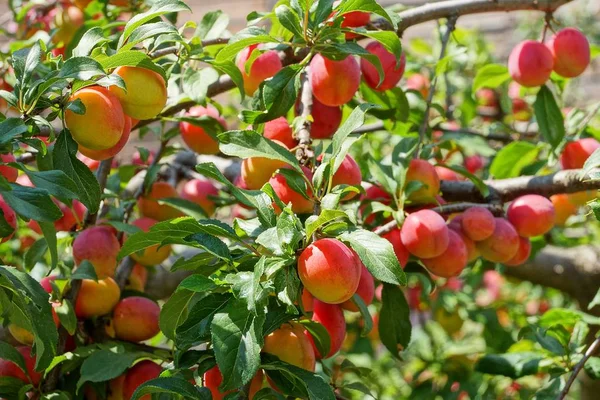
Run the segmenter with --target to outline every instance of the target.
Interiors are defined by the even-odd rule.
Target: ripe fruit
[[[447,249],[449,242],[449,231],[444,220],[440,215],[433,211],[425,209],[409,214],[405,220],[401,230],[401,239],[403,244],[410,253],[420,258],[433,258],[439,256]]]
[[[247,72],[246,63],[250,58],[252,54],[255,50],[258,51],[258,43],[245,48],[238,55],[236,59],[236,64],[241,72],[244,82],[244,89],[247,96],[252,96],[262,82],[269,78],[273,77],[283,66],[276,50],[269,50],[264,52],[255,59]]]
[[[350,155],[346,155],[346,156],[335,173],[332,178],[332,188],[339,185],[360,186],[362,179],[362,174],[360,168],[354,159]],[[348,193],[342,198],[345,200],[351,199],[357,195],[357,193]],[[317,159],[322,160],[322,155]]]
[[[481,207],[471,207],[464,212],[460,221],[460,226],[467,237],[474,241],[480,241],[488,238],[494,233],[496,221],[493,214],[488,209]]]
[[[264,137],[281,143],[287,148],[291,149],[297,146],[298,142],[294,137],[292,128],[285,117],[280,117],[273,120],[267,122],[264,126]]]
[[[583,191],[567,194],[568,198],[570,202],[577,206],[582,206],[598,197],[598,190],[589,190],[587,191]]]
[[[8,326],[8,330],[12,337],[21,344],[31,346],[33,343],[35,338],[32,332],[13,323],[9,323]]]
[[[425,100],[429,96],[430,83],[429,79],[424,75],[419,73],[415,73],[408,78],[406,82],[406,87],[410,90],[414,90],[420,93]]]
[[[420,203],[435,202],[435,196],[440,192],[440,180],[434,166],[425,160],[417,159],[413,159],[410,163],[406,176],[406,185],[413,181],[420,182],[424,185],[408,195],[408,199],[414,203]]]
[[[126,374],[123,374],[109,381],[108,385],[107,396],[107,400],[124,400],[123,395],[123,388],[126,376]]]
[[[532,194],[522,196],[514,200],[507,209],[507,218],[520,236],[527,237],[538,236],[547,232],[553,227],[555,218],[555,211],[551,201],[546,198],[539,195]]]
[[[119,142],[125,128],[125,115],[122,107],[117,97],[110,92],[109,90],[99,86],[92,86],[79,90],[71,96],[70,101],[80,100],[85,107],[85,114],[77,114],[68,108],[65,112],[65,122],[72,135],[74,140],[79,144],[90,150],[106,150],[111,148]]]
[[[402,242],[401,237],[400,229],[396,228],[391,231],[381,236],[388,240],[392,245],[396,256],[400,264],[404,268],[408,261],[410,255],[408,251]]]
[[[577,213],[577,206],[569,201],[569,197],[565,194],[558,194],[550,197],[550,201],[551,201],[554,207],[555,211],[555,225],[560,226],[564,226],[568,218],[573,215]]]
[[[50,294],[51,294],[53,290],[51,282],[59,278],[58,277],[57,275],[50,275],[52,276],[47,276],[43,278],[40,280],[40,284],[45,291]]]
[[[116,237],[112,232],[109,227],[103,226],[95,226],[84,230],[80,233],[73,242],[73,257],[76,265],[78,266],[85,260],[89,261],[93,266],[99,280],[109,277],[113,277],[117,263],[117,257],[121,247]]]
[[[157,364],[148,360],[144,360],[139,362],[129,369],[125,377],[125,380],[123,384],[123,399],[130,399],[137,388],[144,383],[158,377],[162,371],[162,368]],[[141,400],[150,400],[152,395],[148,394],[138,398]]]
[[[477,91],[475,95],[477,100],[478,105],[486,107],[498,107],[499,103],[498,104],[498,99],[496,93],[493,89],[487,88],[482,88]]]
[[[141,214],[146,217],[161,221],[179,217],[183,215],[180,211],[166,204],[159,204],[157,200],[168,198],[177,198],[178,194],[175,188],[166,182],[154,182],[149,193],[139,198],[138,202],[138,206]]]
[[[366,46],[366,50],[377,57],[380,61],[384,74],[383,81],[379,85],[380,77],[375,66],[362,57],[360,64],[363,77],[368,86],[377,91],[384,91],[395,87],[402,77],[404,72],[406,61],[405,55],[403,53],[398,64],[395,55],[388,51],[381,43],[375,41],[370,43]]]
[[[474,174],[483,168],[485,164],[485,161],[483,157],[479,155],[471,155],[473,156],[469,156],[465,157],[464,161],[464,165],[467,170],[471,173]]]
[[[63,44],[63,46],[69,44],[78,30],[84,23],[84,14],[79,8],[72,6],[68,6],[55,13],[54,22],[57,29],[51,40],[56,44]]]
[[[343,116],[341,107],[337,106],[331,107],[323,104],[313,97],[313,105],[311,115],[313,119],[311,127],[311,138],[316,139],[327,139],[331,138],[339,127]],[[296,115],[299,115],[298,107],[296,107]]]
[[[519,237],[519,248],[516,254],[509,261],[505,262],[505,265],[510,266],[517,266],[522,264],[526,262],[530,256],[531,250],[531,244],[529,238]]]
[[[339,240],[326,238],[318,240],[309,245],[301,254],[298,260],[298,273],[303,284],[314,297],[324,302],[334,304],[342,303],[351,298],[359,285],[362,264],[354,252]]]
[[[564,77],[571,78],[576,77],[582,74],[590,63],[590,46],[585,34],[574,28],[566,28],[561,30],[552,37],[547,45],[553,57],[554,63],[554,71],[558,74]]]
[[[494,232],[490,237],[477,243],[477,247],[482,257],[489,261],[500,263],[506,262],[512,259],[519,249],[519,238],[518,234],[512,225],[506,220],[502,218],[496,218],[496,222]]]
[[[308,332],[306,334],[310,341],[315,354],[318,359],[331,357],[339,351],[344,341],[346,334],[346,325],[342,309],[339,305],[333,304],[327,304],[315,298],[313,306],[313,315],[312,320],[321,324],[324,326],[328,333],[330,338],[330,352],[324,357],[319,353],[312,337]]]
[[[81,285],[75,304],[75,313],[78,318],[90,318],[109,314],[118,302],[120,295],[120,290],[116,282],[111,278],[106,278],[97,282],[87,279],[83,279]]]
[[[113,314],[113,321],[116,337],[122,340],[138,342],[150,339],[160,332],[158,323],[160,308],[157,303],[147,298],[143,297],[132,296],[125,298],[118,303],[114,309]]]
[[[564,170],[565,169],[575,169],[582,168],[585,162],[594,151],[600,147],[600,142],[593,138],[585,138],[579,140],[567,143],[560,157],[560,162]]]
[[[287,164],[283,161],[260,157],[251,157],[243,159],[241,169],[241,175],[242,179],[245,183],[247,188],[255,190],[259,189],[270,180],[273,175],[277,170],[286,166]],[[273,141],[281,146],[285,147],[282,142]]]
[[[147,281],[147,277],[148,273],[146,267],[140,264],[135,264],[125,286],[126,289],[134,290],[139,292],[143,292]]]
[[[523,86],[528,87],[534,87],[543,85],[549,78],[552,72],[554,63],[552,54],[548,48],[543,44],[539,42],[531,40],[526,40],[517,45],[512,51],[509,57],[508,63],[509,73],[514,80]]]
[[[269,181],[275,193],[284,204],[291,204],[291,208],[294,213],[301,214],[313,213],[314,204],[311,198],[313,194],[309,188],[307,192],[308,199],[307,199],[299,193],[292,189],[288,184],[284,175],[280,173],[276,173]],[[312,180],[312,173],[308,168],[302,167],[303,171],[309,180]]]
[[[422,259],[422,261],[425,266],[432,274],[447,278],[459,275],[467,264],[468,258],[467,248],[459,234],[452,230],[448,230],[449,240],[447,248],[443,253],[436,257],[427,259]]]
[[[184,184],[181,190],[181,196],[182,198],[193,202],[199,205],[209,217],[214,214],[216,207],[215,201],[209,197],[214,196],[218,196],[218,190],[211,181],[204,179],[192,179]]]
[[[114,74],[121,77],[125,83],[127,91],[124,90],[114,85],[110,87],[111,92],[120,100],[125,113],[132,118],[139,120],[143,120],[156,117],[163,109],[167,100],[167,90],[166,83],[163,77],[156,72],[146,68],[126,66],[120,66],[114,70]]]
[[[214,367],[205,372],[203,379],[204,381],[204,386],[210,390],[212,396],[212,400],[222,400],[226,394],[233,392],[230,391],[223,393],[219,390],[219,387],[222,382],[223,378],[218,366],[214,366]]]
[[[13,235],[17,225],[17,218],[16,214],[12,208],[6,203],[0,194],[0,210],[4,219],[9,226],[12,227],[12,232],[8,235],[1,238],[1,243],[8,241]]]
[[[217,154],[219,151],[219,143],[201,127],[187,122],[180,122],[181,138],[190,149],[199,154]],[[220,116],[218,110],[212,106],[206,106],[208,107],[198,106],[192,107],[186,115],[188,117],[210,117],[214,119],[222,126],[223,130],[227,130],[226,122],[223,117]]]
[[[16,182],[18,175],[18,169],[5,165],[0,165],[0,174],[10,182]],[[12,154],[0,154],[0,161],[3,163],[7,163],[16,162],[16,157]]]
[[[57,205],[60,209],[63,215],[62,217],[54,222],[55,228],[58,231],[63,231],[67,232],[72,230],[76,226],[80,225],[84,218],[85,213],[87,209],[82,203],[76,200],[73,200],[71,208],[55,199],[52,199]]]
[[[439,180],[456,181],[460,180],[458,174],[452,170],[448,168],[441,166],[434,166],[435,170],[438,176]]]
[[[25,346],[15,348],[23,357],[27,371],[27,375],[14,363],[6,359],[0,359],[0,377],[10,377],[18,379],[25,383],[31,383],[35,386],[37,386],[41,380],[42,375],[34,369],[36,360],[31,355],[31,347]]]
[[[360,71],[359,64],[353,56],[348,56],[344,59],[340,61],[335,61],[325,57],[320,54],[316,54],[313,58],[310,64],[310,79],[314,96],[323,104],[329,106],[340,106],[346,103],[352,99],[360,84]]]
[[[341,25],[342,28],[346,28],[361,27],[367,25],[370,21],[370,14],[366,12],[357,11],[353,11],[345,14],[341,17],[343,18]],[[345,39],[351,39],[360,36],[351,32],[345,32]]]
[[[289,322],[284,324],[279,328],[265,337],[262,352],[276,356],[281,360],[297,367],[305,369],[309,371],[314,371],[315,367],[315,354],[310,341],[305,334],[305,330],[303,326],[294,322]]]
[[[363,301],[367,306],[371,304],[373,300],[375,288],[374,279],[371,274],[364,265],[361,265],[361,274],[358,286],[355,294],[361,297]],[[360,311],[351,299],[341,304],[342,308],[349,311],[357,312]]]
[[[159,245],[154,245],[149,247],[148,247],[139,253],[133,253],[131,256],[135,261],[145,266],[153,266],[161,263],[169,257],[171,250],[171,245],[166,245],[159,247]],[[150,218],[143,217],[132,222],[133,225],[139,228],[144,232],[148,232],[153,225],[157,223],[157,221]]]
[[[114,146],[108,149],[104,150],[94,150],[88,149],[81,145],[80,145],[78,149],[80,153],[89,158],[93,160],[101,161],[113,157],[121,151],[127,143],[129,139],[131,131],[132,126],[130,117],[125,116],[125,123],[121,138],[119,140]]]
[[[479,257],[479,252],[474,241],[467,236],[464,232],[462,228],[458,227],[455,225],[449,224],[448,227],[459,235],[466,247],[467,253],[467,262],[473,261]]]

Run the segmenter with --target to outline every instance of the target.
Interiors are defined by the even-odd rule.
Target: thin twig
[[[586,363],[597,351],[600,346],[600,336],[594,340],[594,341],[588,348],[585,353],[583,358],[579,361],[573,370],[572,374],[568,380],[565,387],[562,391],[559,397],[559,400],[564,400],[566,397],[569,391],[577,376]]]

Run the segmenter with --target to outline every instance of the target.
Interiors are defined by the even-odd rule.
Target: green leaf
[[[28,131],[28,129],[24,122],[19,118],[8,118],[1,122],[0,123],[0,146],[3,146],[11,142],[15,138],[20,136]]]
[[[197,28],[194,36],[198,37],[205,40],[215,39],[221,37],[225,31],[229,22],[229,16],[225,14],[220,10],[215,11],[211,11],[204,14]]]
[[[491,175],[497,179],[501,179],[519,176],[524,168],[536,160],[538,154],[540,149],[533,143],[521,141],[517,141],[509,144],[501,149],[491,163],[489,170]]]
[[[241,72],[234,62],[230,60],[220,61],[222,62],[210,61],[207,60],[206,62],[211,65],[220,72],[229,76],[235,84],[239,92],[240,92],[241,100],[244,100],[245,96],[244,84],[243,77]]]
[[[384,283],[382,294],[382,307],[379,316],[379,322],[378,329],[381,341],[394,357],[399,357],[399,352],[407,348],[411,337],[411,324],[409,314],[410,314],[408,304],[401,289],[396,286]]]
[[[184,379],[177,377],[159,377],[145,382],[138,386],[131,398],[131,400],[136,400],[145,395],[148,395],[152,393],[163,393],[172,395],[168,398],[177,398],[182,397],[186,399],[210,400],[212,397],[210,390],[206,387],[198,387],[189,382]]]
[[[75,314],[74,307],[68,299],[63,299],[61,304],[57,307],[54,308],[54,310],[58,316],[61,324],[67,331],[70,335],[74,335],[77,327],[77,318]]]
[[[286,5],[282,4],[275,8],[275,14],[282,26],[299,38],[303,38],[303,33],[302,24],[300,18],[296,12]]]
[[[18,214],[28,219],[32,219],[38,221],[53,222],[60,218],[62,214],[60,210],[52,200],[46,190],[37,188],[21,186],[16,184],[11,184],[12,190],[6,190],[0,187],[0,193],[9,206]]]
[[[74,181],[63,172],[59,170],[39,171],[35,171],[24,169],[25,172],[35,187],[46,190],[51,195],[63,200],[72,199],[76,199],[78,188]]]
[[[23,372],[27,373],[25,361],[21,353],[17,351],[16,347],[0,340],[0,359],[5,360],[11,361],[20,368]]]
[[[162,307],[159,318],[159,326],[161,331],[168,339],[175,340],[175,332],[177,327],[184,321],[188,314],[188,307],[192,301],[197,300],[197,294],[191,291],[185,290],[181,290],[175,292]]]
[[[298,321],[308,332],[311,336],[316,347],[319,353],[323,355],[328,355],[330,351],[331,341],[330,335],[325,326],[318,322],[306,319],[302,319]]]
[[[489,195],[489,188],[482,179],[475,175],[469,172],[467,169],[460,165],[450,165],[444,164],[443,167],[454,171],[464,176],[472,182],[477,188],[484,198]]]
[[[508,69],[505,65],[497,64],[488,64],[478,70],[473,82],[472,93],[476,93],[480,88],[487,88],[494,89],[500,86],[510,79],[510,75]]]
[[[201,103],[205,100],[209,86],[218,80],[219,76],[218,72],[214,69],[210,68],[204,68],[200,70],[196,70],[192,68],[187,68],[183,74],[182,83],[182,87],[185,94],[196,103]]]
[[[594,307],[600,304],[600,288],[592,300],[588,305],[587,309],[590,310]]]
[[[193,305],[190,309],[186,319],[175,331],[176,338],[175,341],[178,347],[182,348],[186,348],[198,345],[202,343],[210,340],[210,328],[215,314],[228,304],[232,296],[224,294],[214,293],[204,297]]]
[[[44,236],[44,239],[51,256],[51,269],[55,268],[58,262],[58,255],[57,244],[56,229],[54,223],[49,222],[45,221],[40,221],[38,222]]]
[[[67,60],[61,68],[58,77],[65,79],[75,79],[83,81],[89,80],[95,77],[106,74],[100,63],[93,59],[88,57],[74,57]]]
[[[224,61],[233,59],[240,51],[249,46],[254,44],[277,43],[277,40],[269,35],[261,28],[254,26],[250,26],[240,31],[229,39],[229,44],[224,47],[216,56],[216,61],[220,63]]]
[[[309,217],[305,222],[306,230],[306,237],[311,237],[319,228],[328,223],[337,220],[346,220],[350,217],[342,210],[335,210],[323,209],[318,217],[314,216]]]
[[[600,149],[596,149],[588,158],[585,162],[583,166],[583,175],[585,176],[589,174],[592,170],[599,166],[600,166]]]
[[[93,49],[97,46],[105,43],[110,42],[110,39],[104,37],[102,28],[98,27],[93,27],[85,32],[81,38],[77,46],[73,49],[72,53],[74,57],[82,57],[89,56]]]
[[[546,141],[551,144],[553,149],[557,148],[562,141],[565,135],[564,119],[561,111],[557,103],[551,90],[545,85],[540,88],[535,101],[534,106],[535,115],[539,128],[540,132]]]
[[[96,351],[86,358],[81,366],[80,377],[77,386],[80,387],[86,382],[103,382],[117,377],[126,371],[134,362],[138,356],[136,353],[126,352],[121,348],[117,348],[110,349],[104,349]]]
[[[186,278],[178,285],[177,290],[185,289],[190,291],[199,293],[204,292],[211,291],[218,286],[210,279],[204,276],[198,274],[194,274]]]
[[[507,376],[514,379],[529,375],[534,375],[539,371],[540,362],[544,359],[540,354],[528,352],[521,353],[495,354],[488,354],[479,360],[475,367],[476,371],[489,374]]]
[[[122,51],[110,56],[98,57],[98,60],[105,70],[111,70],[120,66],[131,66],[143,68],[151,70],[161,75],[166,83],[167,79],[164,69],[153,62],[146,53],[135,50],[129,50],[125,51]]]
[[[373,326],[373,320],[367,306],[363,300],[359,295],[355,293],[352,297],[352,301],[358,308],[361,314],[362,319],[364,324],[361,334],[362,336],[366,336],[372,330]],[[320,353],[323,354],[325,353]]]
[[[600,379],[600,357],[590,357],[584,365],[584,368],[587,374],[593,379]]]
[[[121,47],[120,51],[130,50],[138,44],[148,39],[161,35],[169,35],[180,40],[181,38],[176,27],[170,23],[159,21],[160,22],[149,23],[138,27],[132,32],[128,39],[126,44]]]
[[[228,246],[221,240],[211,235],[204,233],[196,233],[189,236],[184,239],[187,243],[193,242],[199,247],[205,250],[216,257],[225,261],[231,261],[231,255]]]
[[[96,281],[98,280],[94,267],[88,260],[83,260],[71,276],[72,279],[88,279]]]
[[[34,267],[36,263],[40,261],[43,256],[44,256],[48,249],[48,245],[44,239],[40,239],[35,242],[27,251],[24,257],[24,266],[27,271],[30,271]]]
[[[362,35],[370,38],[375,40],[380,43],[391,53],[396,57],[396,66],[397,68],[400,64],[402,52],[402,45],[399,37],[396,32],[390,31],[369,31],[362,29],[360,30],[355,30]]]
[[[261,86],[262,101],[267,112],[260,114],[255,118],[245,121],[249,123],[262,123],[286,115],[289,110],[296,101],[300,87],[300,73],[303,65],[296,64],[287,66],[282,69],[270,79],[264,82]]]

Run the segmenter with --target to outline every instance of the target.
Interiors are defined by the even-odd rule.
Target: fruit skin
[[[558,226],[564,226],[568,218],[572,215],[576,214],[577,210],[577,206],[569,201],[568,195],[564,194],[558,194],[550,197],[550,201],[551,201],[554,207],[555,211],[555,218],[554,223]]]
[[[488,209],[481,207],[473,207],[466,210],[461,216],[460,223],[462,230],[467,237],[474,241],[479,241],[484,240],[491,236],[494,233],[496,221],[493,214]]]
[[[341,25],[342,28],[349,27],[349,28],[354,27],[361,27],[367,25],[370,21],[370,14],[366,12],[357,11],[353,11],[345,14],[341,17],[343,18]],[[360,36],[351,32],[345,32],[345,39],[351,39]]]
[[[83,279],[75,304],[75,313],[78,318],[88,318],[105,315],[110,313],[119,301],[120,294],[120,290],[116,282],[111,278],[106,278],[97,282],[87,279]]]
[[[214,367],[205,372],[203,379],[204,379],[204,386],[210,390],[213,400],[223,400],[224,396],[234,391],[230,391],[223,393],[219,390],[219,387],[222,382],[223,378],[218,366],[214,366]]]
[[[15,364],[11,361],[0,358],[0,377],[12,377],[20,380],[25,383],[32,383],[35,387],[41,382],[42,374],[34,370],[36,360],[31,355],[31,347],[25,346],[21,346],[16,348],[19,353],[23,356],[28,375],[28,376]]]
[[[392,245],[396,256],[400,264],[403,268],[406,267],[410,254],[402,242],[401,237],[401,230],[397,228],[381,236],[388,240]]]
[[[163,109],[167,100],[167,87],[164,78],[156,72],[145,68],[126,66],[120,66],[115,69],[113,74],[120,76],[126,84],[127,91],[123,90],[115,85],[109,87],[111,91],[118,98],[122,105],[124,112],[132,118],[139,120],[144,120],[156,117]]]
[[[354,159],[349,155],[346,156],[335,173],[332,178],[332,188],[339,185],[360,186],[362,179],[362,174],[360,168]],[[359,193],[348,193],[343,196],[343,200],[348,200],[356,196]],[[323,157],[320,155],[317,160],[321,161]]]
[[[89,158],[93,160],[102,161],[110,158],[116,155],[124,148],[128,141],[130,136],[132,125],[131,118],[125,115],[125,123],[121,138],[119,140],[114,146],[108,149],[104,150],[94,150],[88,149],[80,145],[78,149],[80,153]]]
[[[257,190],[259,189],[272,178],[273,174],[279,169],[284,167],[288,164],[282,161],[261,157],[251,157],[243,159],[241,167],[241,176],[248,189]],[[279,145],[285,147],[282,142],[272,141]]]
[[[181,196],[182,198],[193,202],[199,205],[206,213],[209,217],[214,214],[216,207],[215,201],[208,197],[211,196],[218,196],[219,192],[215,185],[211,181],[204,179],[192,179],[184,184],[181,190]]]
[[[403,244],[410,253],[420,258],[433,258],[438,256],[445,252],[449,243],[449,231],[444,220],[440,215],[433,211],[425,209],[409,214],[405,220],[401,230],[401,239]]]
[[[77,200],[73,200],[72,207],[71,209],[66,205],[54,199],[56,204],[57,204],[64,216],[54,222],[55,227],[57,231],[63,231],[67,232],[71,230],[74,226],[78,226],[83,222],[85,213],[87,209],[82,203]]]
[[[68,6],[55,13],[54,22],[57,29],[51,41],[56,44],[63,44],[63,46],[69,44],[78,30],[84,23],[84,14],[79,8],[72,6]]]
[[[248,397],[249,400],[253,400],[256,393],[262,389],[264,384],[264,373],[262,369],[259,369],[251,381],[249,390]]]
[[[290,150],[298,145],[298,141],[294,137],[292,128],[289,123],[285,117],[280,117],[273,120],[267,122],[264,126],[264,137],[281,143]]]
[[[18,175],[18,170],[12,167],[4,165],[0,165],[0,174],[10,182],[16,182]],[[16,162],[16,157],[12,154],[0,154],[0,161],[3,163],[7,163]]]
[[[34,335],[28,330],[19,326],[15,325],[13,322],[8,325],[8,330],[12,337],[20,343],[24,345],[31,346],[34,341]]]
[[[354,252],[343,243],[335,239],[326,238],[315,241],[303,250],[298,260],[298,273],[301,281],[308,291],[317,299],[330,304],[340,304],[351,298],[356,291],[359,284],[362,264]]]
[[[346,103],[352,99],[358,88],[360,83],[360,68],[358,63],[354,57],[348,56],[344,59],[340,61],[331,60],[325,57],[320,54],[316,54],[311,61],[309,74],[314,96],[323,104],[329,106],[340,106]]]
[[[508,261],[503,264],[510,266],[517,266],[525,263],[528,259],[531,253],[531,244],[529,238],[519,237],[519,248],[516,254]]]
[[[404,74],[406,59],[404,53],[401,54],[400,62],[397,67],[397,61],[395,56],[384,47],[381,43],[375,41],[368,44],[365,49],[379,59],[384,73],[383,82],[379,84],[380,78],[375,66],[365,59],[361,58],[360,64],[363,78],[367,85],[373,89],[379,91],[383,91],[388,90],[396,86]]]
[[[467,248],[460,235],[453,230],[449,230],[449,243],[446,250],[440,255],[436,257],[427,259],[421,259],[426,268],[433,274],[438,276],[447,278],[457,276],[459,275],[467,264],[468,258]]]
[[[331,138],[339,127],[343,116],[342,110],[340,106],[331,107],[323,104],[313,97],[313,105],[311,113],[313,120],[311,127],[311,138],[316,139],[327,139]],[[296,115],[300,115],[298,105],[296,108]]]
[[[566,28],[553,35],[547,45],[553,57],[554,63],[554,71],[561,76],[569,78],[577,77],[583,73],[590,63],[590,46],[585,34],[574,28]]]
[[[531,194],[522,196],[514,200],[509,206],[507,210],[507,218],[520,236],[526,237],[530,237],[542,235],[550,230],[554,225],[555,215],[555,211],[551,201],[540,195]]]
[[[0,242],[3,243],[11,239],[17,226],[17,218],[16,214],[12,208],[6,203],[0,194],[0,209],[6,222],[14,229],[8,236],[2,238]]]
[[[123,374],[109,381],[107,395],[107,400],[124,400],[123,395],[123,388],[126,376],[126,374]]]
[[[485,160],[482,156],[478,155],[471,155],[473,156],[469,156],[465,157],[464,162],[464,166],[470,173],[474,174],[476,173],[483,168],[485,164]]]
[[[280,173],[276,173],[269,181],[270,185],[272,186],[275,193],[284,204],[291,204],[291,208],[294,213],[301,214],[313,213],[314,204],[311,199],[313,194],[309,188],[307,192],[308,200],[299,193],[293,190],[288,184],[284,175]],[[312,174],[310,170],[304,166],[301,168],[310,181],[312,179]],[[276,208],[278,210],[277,205]]]
[[[361,265],[361,274],[358,286],[356,292],[357,295],[360,296],[363,301],[367,306],[371,304],[373,300],[374,296],[375,287],[374,278],[364,265]],[[342,308],[349,311],[357,312],[360,311],[351,299],[341,304]]]
[[[429,79],[425,75],[418,73],[412,75],[407,79],[406,84],[407,89],[416,91],[420,93],[425,100],[429,96],[430,83]]]
[[[72,135],[74,140],[79,144],[90,150],[106,150],[111,148],[119,142],[125,128],[125,115],[118,98],[107,89],[99,86],[92,86],[79,90],[71,96],[70,101],[80,100],[84,105],[86,110],[83,115],[77,114],[68,108],[65,112],[65,122]]]
[[[158,323],[160,311],[160,308],[157,303],[147,298],[143,297],[132,296],[122,299],[116,306],[113,311],[113,321],[116,337],[119,339],[134,342],[138,342],[150,339],[160,332]]]
[[[587,159],[594,151],[600,147],[600,142],[593,138],[585,138],[579,140],[567,143],[560,157],[560,162],[564,170],[565,169],[577,169],[582,168]]]
[[[598,190],[589,190],[587,191],[583,191],[567,194],[568,198],[570,202],[577,206],[582,206],[598,197]]]
[[[252,96],[262,82],[272,77],[283,68],[283,65],[276,50],[268,50],[263,53],[254,60],[247,74],[245,65],[248,60],[254,51],[258,51],[258,43],[245,48],[236,56],[236,64],[242,75],[244,82],[244,90],[247,96]]]
[[[104,226],[95,226],[86,229],[80,233],[73,242],[73,257],[76,265],[78,266],[85,260],[89,261],[93,266],[99,280],[114,276],[117,263],[117,257],[121,247],[116,237],[108,227]]]
[[[134,365],[127,373],[123,385],[123,396],[124,400],[129,400],[138,387],[145,382],[158,377],[162,371],[162,368],[157,364],[148,360],[143,360]],[[152,395],[148,394],[138,398],[142,400],[150,400]]]
[[[159,245],[155,245],[144,249],[141,254],[135,253],[130,256],[137,262],[145,266],[151,266],[159,264],[168,258],[171,252],[171,245],[166,245],[159,247]],[[132,222],[133,225],[139,228],[144,232],[148,232],[153,225],[157,223],[157,221],[146,217],[142,217]]]
[[[513,80],[526,87],[534,87],[543,85],[550,77],[553,68],[554,62],[552,54],[548,48],[543,44],[539,42],[531,40],[526,40],[517,45],[512,51],[509,57],[508,64],[509,72]]]
[[[205,131],[205,129],[199,126],[194,125],[188,122],[180,122],[181,138],[190,149],[199,154],[217,154],[219,151],[219,143]],[[190,109],[186,116],[189,117],[200,117],[207,116],[216,120],[223,128],[223,130],[227,130],[226,120],[222,117],[221,117],[217,109],[212,106],[202,107],[204,106],[195,106]]]
[[[482,257],[489,261],[501,263],[507,262],[513,258],[519,249],[519,238],[518,234],[512,225],[506,220],[502,218],[496,218],[496,221],[494,233],[488,238],[477,243],[477,247]]]
[[[141,214],[145,217],[151,218],[160,221],[164,221],[170,219],[179,217],[183,215],[180,211],[166,204],[159,204],[157,200],[167,198],[175,198],[179,197],[175,188],[166,182],[154,182],[148,194],[141,197],[138,201],[138,206]]]
[[[448,227],[459,235],[466,247],[467,253],[467,262],[471,262],[479,257],[479,252],[476,246],[476,242],[469,238],[464,232],[462,228],[454,226],[451,226],[449,223]]]
[[[457,173],[450,169],[443,166],[434,166],[435,170],[438,176],[439,180],[456,181],[460,180],[459,176]]]
[[[147,277],[148,273],[146,267],[140,264],[135,264],[129,277],[126,284],[126,289],[134,290],[139,292],[143,292],[147,281]]]
[[[424,185],[417,190],[409,194],[408,199],[414,203],[426,203],[435,201],[435,196],[440,192],[440,182],[439,177],[433,165],[425,160],[417,159],[413,159],[410,163],[406,176],[406,184],[415,181],[420,182]]]
[[[308,331],[306,334],[310,341],[317,359],[329,358],[338,352],[341,348],[346,335],[346,325],[342,309],[339,305],[326,303],[315,299],[313,306],[313,313],[312,320],[323,325],[329,334],[330,338],[330,350],[328,354],[323,357],[318,351],[316,346],[312,337]]]
[[[294,322],[286,322],[279,328],[265,337],[262,352],[276,356],[281,360],[300,368],[310,371],[315,371],[315,353],[311,344],[310,339],[306,336],[306,332],[303,326]]]

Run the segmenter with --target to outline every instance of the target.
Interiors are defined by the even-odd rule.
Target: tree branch
[[[300,105],[300,116],[302,120],[302,124],[296,134],[299,144],[296,154],[296,156],[302,165],[306,164],[312,156],[312,152],[310,151],[311,137],[310,129],[312,124],[310,118],[313,102],[313,96],[312,89],[309,77],[309,67],[307,67],[303,73],[302,77]]]
[[[559,396],[559,400],[565,399],[569,391],[577,376],[586,363],[589,359],[591,357],[595,354],[600,346],[600,336],[594,340],[594,341],[588,348],[585,353],[584,356],[575,367],[572,374],[567,382],[565,387]]]

